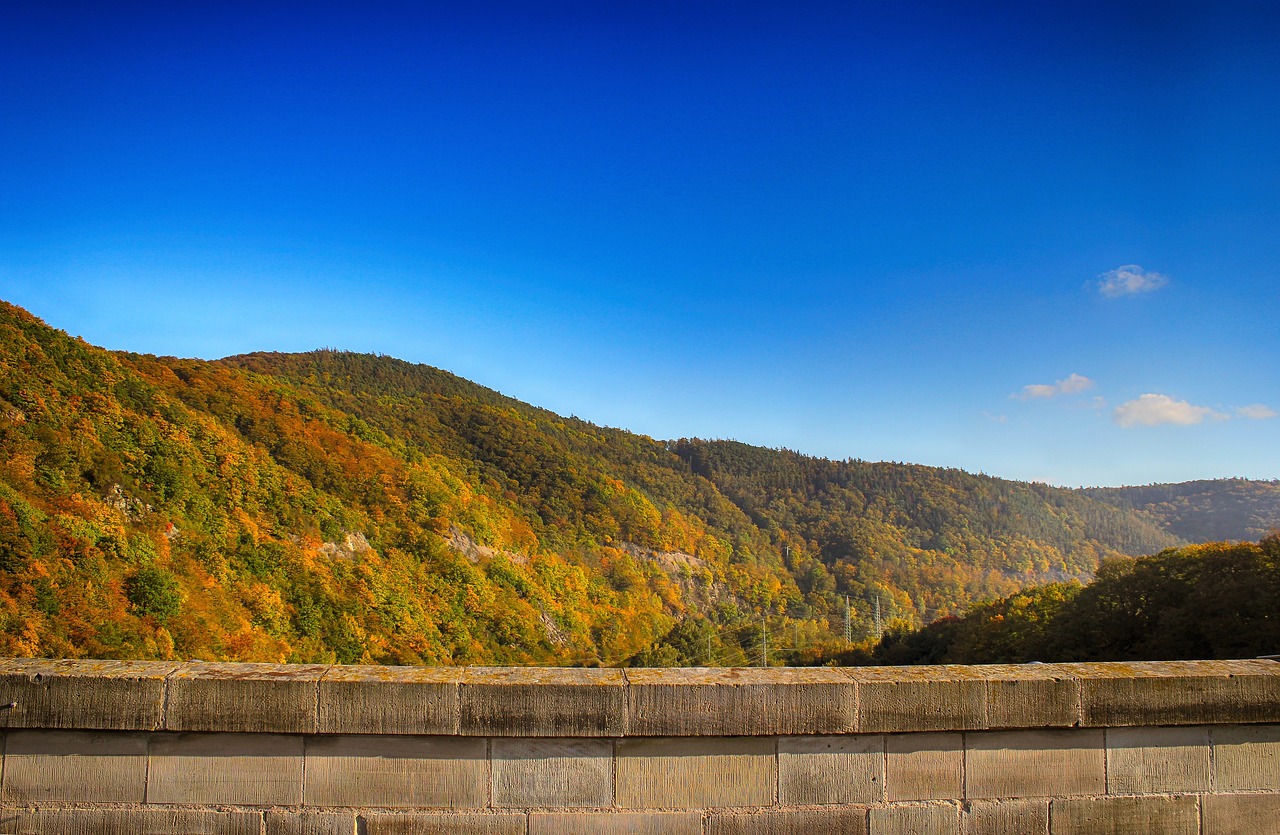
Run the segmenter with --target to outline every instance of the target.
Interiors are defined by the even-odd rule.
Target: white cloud
[[[1278,413],[1274,410],[1267,406],[1262,404],[1254,404],[1246,406],[1240,407],[1235,410],[1237,416],[1248,419],[1257,420],[1263,420],[1277,417]]]
[[[1168,283],[1168,279],[1165,275],[1155,272],[1149,272],[1139,265],[1124,265],[1098,276],[1095,286],[1103,296],[1110,298],[1147,293],[1160,289]]]
[[[1043,398],[1050,398],[1058,395],[1079,393],[1092,388],[1095,384],[1093,380],[1077,373],[1073,373],[1068,377],[1051,384],[1032,384],[1024,386],[1020,391],[1010,396],[1015,399],[1024,400]]]
[[[1229,416],[1205,406],[1197,406],[1185,401],[1179,401],[1163,394],[1146,393],[1134,400],[1130,400],[1116,407],[1112,415],[1114,422],[1122,428],[1131,428],[1137,426],[1154,426],[1163,424],[1186,425],[1201,424],[1205,419],[1226,420]]]

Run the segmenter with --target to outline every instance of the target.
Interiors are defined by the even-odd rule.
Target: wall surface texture
[[[909,668],[630,670],[507,668],[413,668],[16,659],[0,662],[0,833],[278,835],[403,835],[432,832],[477,835],[866,833],[916,835],[1119,833],[1257,835],[1280,832],[1280,664],[1268,660]]]

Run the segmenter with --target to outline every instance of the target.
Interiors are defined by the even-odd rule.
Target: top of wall
[[[1280,722],[1280,663],[1267,660],[840,668],[641,669],[501,668],[447,668],[14,659],[0,662],[0,727],[242,732],[597,737],[654,736],[739,736]]]

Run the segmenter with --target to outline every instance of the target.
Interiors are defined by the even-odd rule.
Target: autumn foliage
[[[873,597],[892,624],[911,627],[1045,579],[1087,578],[1102,559],[1179,545],[1155,515],[1082,493],[922,467],[828,461],[726,442],[660,441],[540,410],[435,369],[377,356],[325,351],[291,355],[257,354],[210,362],[104,351],[49,327],[21,309],[0,303],[0,652],[7,655],[443,664],[615,664],[646,656],[656,663],[750,663],[763,631],[778,632],[779,657],[843,638],[847,595],[857,639],[869,635]]]

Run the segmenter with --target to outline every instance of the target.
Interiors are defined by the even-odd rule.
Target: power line
[[[844,631],[844,637],[845,643],[852,643],[852,617],[849,596],[845,594],[845,608]]]
[[[761,667],[768,667],[768,637],[767,620],[762,620],[762,629],[761,636],[762,636]]]

